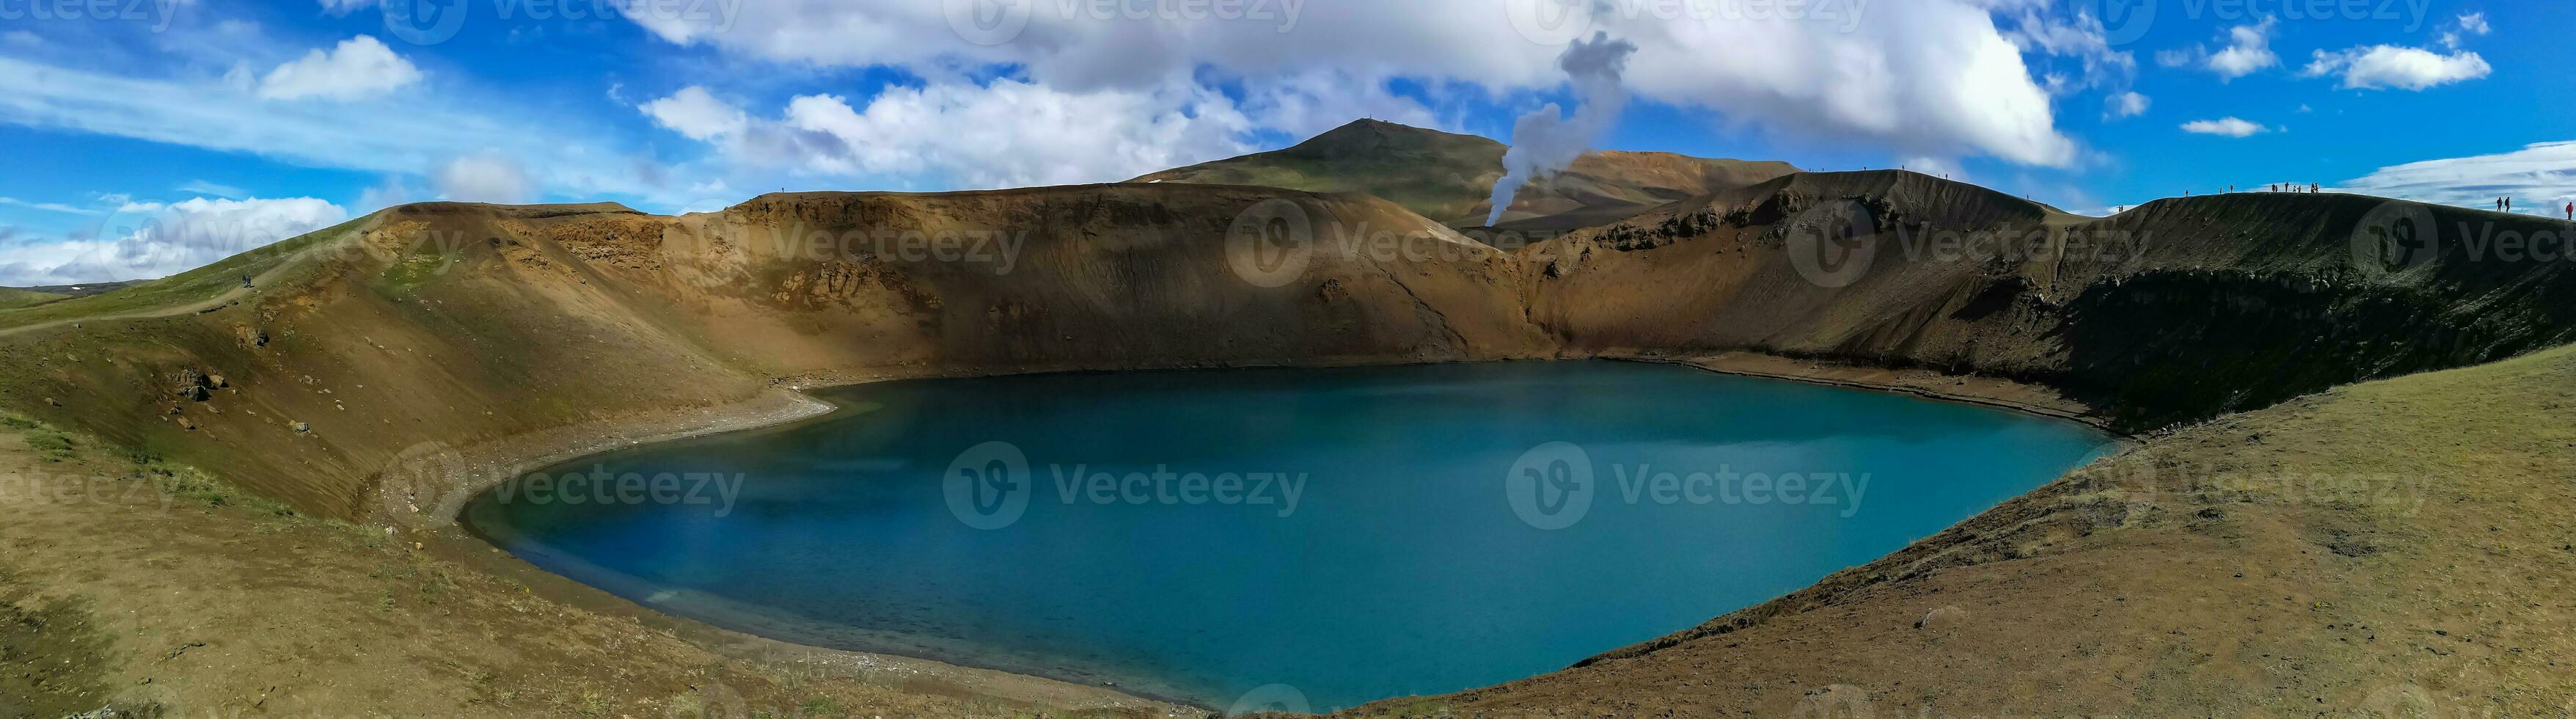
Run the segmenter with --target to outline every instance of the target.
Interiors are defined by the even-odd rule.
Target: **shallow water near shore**
[[[2111,438],[2083,425],[1972,406],[1721,374],[1677,366],[1603,361],[1107,373],[889,382],[821,392],[849,409],[818,422],[627,449],[557,467],[493,488],[466,507],[467,526],[533,564],[672,614],[803,644],[899,654],[1091,683],[1216,707],[1336,709],[1391,696],[1447,692],[1549,672],[1592,655],[1689,627],[1867,562],[2039,485],[2113,447]]]

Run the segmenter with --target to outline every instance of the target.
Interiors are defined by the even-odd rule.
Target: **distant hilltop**
[[[1485,224],[1495,183],[1502,178],[1507,145],[1481,136],[1450,133],[1363,118],[1284,149],[1209,162],[1143,175],[1130,182],[1179,182],[1268,186],[1319,192],[1363,192],[1385,198],[1445,225],[1464,228]],[[1582,156],[1566,171],[1536,179],[1520,191],[1505,214],[1505,226],[1521,229],[1565,230],[1615,221],[1663,204],[1767,180],[1800,171],[1785,162],[1702,158],[1662,152],[1600,151]]]

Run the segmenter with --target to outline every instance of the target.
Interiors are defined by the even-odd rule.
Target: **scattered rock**
[[[192,368],[183,370],[171,376],[174,393],[180,397],[191,401],[202,402],[209,400],[214,384],[207,374]]]
[[[60,401],[53,398],[48,397],[44,400],[49,406],[56,407],[62,407],[63,405]]]
[[[1949,605],[1932,610],[1915,623],[1915,628],[1937,631],[1947,631],[1956,629],[1969,617],[1966,611],[1955,605]]]
[[[188,417],[182,416],[176,419],[177,424],[184,430],[189,431],[193,431],[198,428],[195,422]]]
[[[299,434],[310,433],[310,427],[308,423],[300,422],[291,422],[289,426],[295,432]]]

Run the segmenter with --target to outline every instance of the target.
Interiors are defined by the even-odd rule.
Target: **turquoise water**
[[[2080,425],[1961,405],[1629,362],[1535,362],[1340,369],[1278,369],[1057,375],[895,382],[826,391],[848,411],[808,425],[636,448],[580,461],[498,487],[468,506],[468,526],[529,562],[667,612],[798,643],[910,655],[1117,687],[1224,709],[1251,693],[1254,703],[1325,710],[1393,696],[1454,691],[1544,673],[1606,650],[1673,632],[1872,560],[2056,477],[2109,447],[2109,438]]]

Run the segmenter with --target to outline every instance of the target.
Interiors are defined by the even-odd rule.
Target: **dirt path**
[[[139,310],[66,318],[13,327],[0,328],[0,337],[4,337],[78,323],[105,322],[132,319],[171,317],[208,312],[237,302],[256,293],[259,287],[268,286],[286,271],[297,266],[299,261],[328,247],[333,242],[322,242],[291,255],[284,261],[253,277],[251,287],[233,287],[211,298],[196,302]],[[64,302],[76,301],[87,298],[75,298]]]

